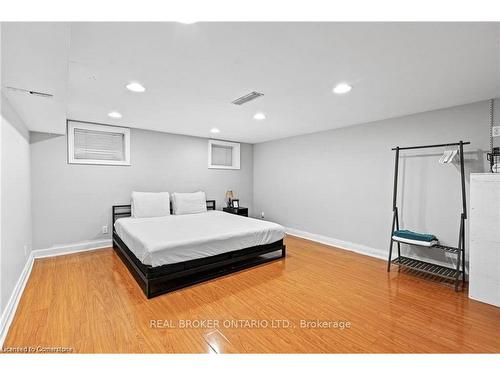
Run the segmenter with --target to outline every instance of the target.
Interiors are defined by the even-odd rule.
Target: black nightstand
[[[244,216],[248,217],[248,208],[244,207],[235,208],[229,207],[225,207],[224,206],[223,211],[226,212],[242,216]]]

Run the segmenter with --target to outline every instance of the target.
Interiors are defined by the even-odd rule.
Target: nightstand
[[[235,208],[229,207],[225,207],[224,206],[223,211],[226,212],[242,216],[244,216],[248,217],[248,208],[244,207]]]

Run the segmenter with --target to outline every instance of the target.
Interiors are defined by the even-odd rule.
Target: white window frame
[[[67,125],[68,155],[68,163],[73,164],[107,165],[130,166],[130,128],[120,127],[117,126],[82,122],[68,120]],[[125,160],[115,161],[110,160],[88,159],[75,159],[74,154],[74,135],[75,129],[80,129],[112,133],[120,133],[124,135],[124,152]]]
[[[208,139],[208,168],[213,169],[240,169],[240,143]],[[232,166],[217,165],[212,163],[212,145],[227,147],[231,147],[232,151]]]

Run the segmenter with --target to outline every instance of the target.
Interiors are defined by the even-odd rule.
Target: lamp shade
[[[226,198],[231,199],[235,198],[234,197],[233,191],[232,190],[228,190],[227,192],[226,190]]]

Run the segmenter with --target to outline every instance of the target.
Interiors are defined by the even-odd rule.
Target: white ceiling
[[[211,137],[209,130],[215,126],[221,130],[217,138],[254,143],[452,106],[500,96],[500,28],[498,23],[199,23],[188,25],[176,23],[72,23],[2,24],[2,89],[31,130],[64,134],[66,118],[206,137]],[[6,90],[7,85],[54,93],[54,99],[40,98]],[[231,101],[253,90],[262,92],[266,95],[242,106],[232,105]],[[354,88],[349,94],[338,96],[331,93],[334,84],[343,81],[350,83]],[[124,86],[131,81],[139,81],[148,89],[142,94],[128,92]],[[115,121],[106,115],[111,109],[121,112],[124,117]],[[267,119],[259,122],[252,118],[257,111],[265,112]]]

